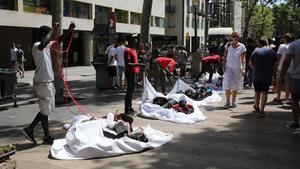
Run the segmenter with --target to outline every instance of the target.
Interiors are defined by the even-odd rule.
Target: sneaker
[[[287,128],[292,129],[290,130],[295,130],[299,128],[299,124],[297,124],[293,122],[294,123],[291,123],[287,124]]]
[[[36,140],[34,138],[33,131],[27,128],[23,128],[21,131],[24,136],[30,141],[35,144],[36,142]]]
[[[257,117],[265,117],[266,115],[264,111],[257,111],[259,112],[255,112],[254,115]]]
[[[49,136],[44,137],[43,141],[43,145],[44,144],[52,145],[54,141],[54,137],[50,135],[47,135]]]
[[[283,101],[279,98],[275,97],[273,100],[273,102],[277,103],[281,103]]]
[[[253,111],[251,112],[256,113],[257,113],[261,110],[255,105],[253,105]]]
[[[131,107],[130,113],[136,113],[136,111],[132,108]]]
[[[229,108],[230,106],[230,102],[226,102],[224,105],[225,108]]]
[[[232,108],[236,108],[237,106],[233,101],[230,107]]]

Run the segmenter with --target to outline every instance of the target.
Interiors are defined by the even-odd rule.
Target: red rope
[[[67,92],[69,97],[70,97],[72,101],[75,105],[78,110],[82,113],[88,115],[92,115],[91,111],[90,111],[86,108],[85,108],[79,104],[79,103],[73,96],[69,88],[66,78],[67,78],[67,74],[68,60],[69,52],[71,45],[73,39],[74,33],[72,33],[70,40],[66,49],[66,50],[61,51],[57,42],[57,41],[52,45],[52,49],[53,49],[56,55],[57,59],[56,58],[57,63],[56,63],[60,74],[60,78],[63,80],[64,86]],[[62,66],[60,62],[59,61],[59,54],[61,54],[63,58],[64,56],[63,57],[64,52],[66,54],[65,63],[66,71],[66,75],[65,77],[62,70]],[[75,114],[70,108],[70,106],[67,99],[65,99],[65,100],[67,107],[71,113]]]

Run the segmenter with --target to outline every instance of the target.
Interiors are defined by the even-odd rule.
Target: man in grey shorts
[[[282,70],[279,78],[280,78],[281,81],[283,79],[285,74],[287,73],[289,77],[289,83],[291,92],[292,100],[292,110],[293,114],[294,122],[291,123],[287,125],[287,127],[294,130],[299,128],[299,119],[300,111],[299,107],[300,93],[300,39],[298,39],[290,44],[288,48],[288,52],[287,53],[286,58],[283,63]]]
[[[38,31],[39,39],[34,44],[32,48],[32,53],[34,61],[36,67],[35,74],[33,80],[33,85],[34,89],[38,96],[39,100],[39,106],[40,110],[35,117],[29,126],[24,128],[22,132],[25,137],[33,143],[36,143],[33,132],[36,125],[41,122],[44,133],[43,144],[52,144],[54,140],[53,136],[51,136],[49,132],[48,117],[54,111],[55,103],[55,91],[53,81],[54,83],[54,74],[52,66],[52,61],[50,51],[55,44],[59,44],[68,38],[70,38],[73,31],[75,27],[75,23],[71,23],[67,32],[60,36],[55,40],[51,40],[52,33],[57,34],[58,30],[59,24],[55,24],[53,29],[47,26],[41,26]]]

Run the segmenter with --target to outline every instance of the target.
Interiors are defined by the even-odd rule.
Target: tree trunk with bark
[[[140,41],[144,43],[149,42],[149,35],[150,23],[150,19],[152,7],[153,0],[144,0],[143,3],[142,17],[141,24],[141,32]]]
[[[64,102],[64,86],[62,76],[62,60],[63,54],[60,52],[57,52],[52,50],[52,59],[54,75],[54,84],[56,92],[55,96],[55,100],[56,104],[63,104]],[[61,35],[63,31],[62,27],[63,7],[63,1],[61,0],[53,0],[52,3],[53,10],[52,13],[52,25],[56,24],[54,23],[59,23],[60,25],[58,32],[56,32],[57,34],[54,33],[53,38],[56,38]],[[61,51],[62,47],[62,44],[58,45],[58,50]]]
[[[244,40],[248,37],[249,31],[249,25],[251,18],[253,14],[254,8],[256,5],[258,1],[259,0],[249,0],[247,4],[247,8],[248,8],[245,20],[245,28],[243,32],[243,36],[242,36]]]

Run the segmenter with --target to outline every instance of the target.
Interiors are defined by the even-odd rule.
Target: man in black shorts
[[[251,56],[249,64],[253,69],[253,81],[255,93],[254,99],[255,98],[254,112],[256,116],[264,117],[265,115],[264,109],[267,101],[267,97],[268,91],[272,81],[273,72],[273,68],[275,64],[276,58],[276,54],[272,49],[267,47],[267,41],[264,37],[259,40],[259,46],[254,51]]]

